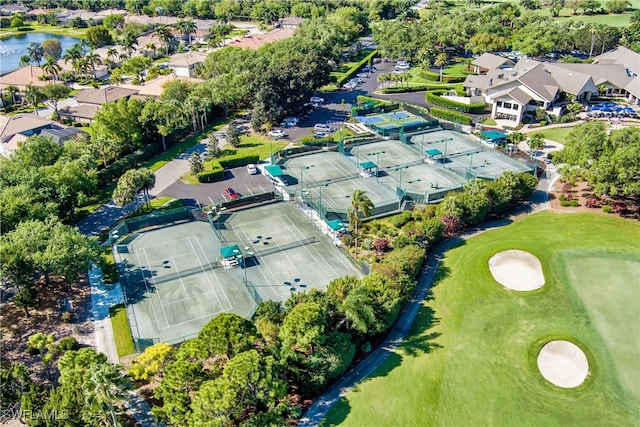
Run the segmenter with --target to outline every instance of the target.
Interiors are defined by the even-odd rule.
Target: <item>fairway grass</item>
[[[346,395],[330,412],[322,425],[371,426],[535,426],[640,425],[640,399],[637,388],[640,366],[638,322],[639,311],[640,224],[613,217],[591,214],[563,214],[542,211],[502,228],[481,234],[446,252],[432,288],[432,298],[425,302],[407,339],[372,376]],[[585,350],[591,372],[584,383],[573,389],[562,389],[546,381],[538,371],[536,359],[540,348],[550,340],[569,340]],[[531,253],[542,262],[546,285],[535,292],[517,292],[507,290],[494,281],[488,268],[488,260],[493,254],[510,249],[519,249]]]

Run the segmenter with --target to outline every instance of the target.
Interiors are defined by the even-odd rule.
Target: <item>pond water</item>
[[[0,41],[0,75],[13,71],[20,68],[20,57],[27,53],[27,48],[28,44],[34,41],[40,43],[53,38],[58,39],[61,43],[63,53],[74,44],[81,40],[75,37],[63,36],[44,33],[35,33],[31,32],[15,35]]]

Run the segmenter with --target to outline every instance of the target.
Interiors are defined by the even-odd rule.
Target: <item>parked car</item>
[[[281,129],[271,129],[273,130],[269,131],[267,135],[272,138],[282,138],[286,136],[286,133]]]
[[[329,136],[328,134],[324,132],[317,131],[313,133],[315,139],[316,138],[324,138]]]
[[[248,164],[247,167],[247,171],[249,175],[255,175],[259,173],[259,171],[255,164]]]
[[[359,78],[369,78],[369,74],[365,72],[361,72],[363,73],[358,73],[356,76]]]
[[[234,200],[240,197],[238,193],[230,187],[226,187],[224,191],[225,196],[229,198],[230,200]]]
[[[315,97],[315,96],[310,98],[310,103],[317,104],[323,104],[325,101],[325,99],[321,97]]]
[[[328,124],[325,124],[319,123],[314,126],[314,131],[317,132],[324,132],[326,133],[335,131],[335,129],[332,125]]]

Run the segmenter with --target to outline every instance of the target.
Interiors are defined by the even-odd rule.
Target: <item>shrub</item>
[[[66,323],[72,323],[74,319],[74,315],[73,312],[69,311],[64,311],[61,316],[63,322]]]
[[[585,206],[588,208],[595,208],[597,204],[597,199],[594,197],[589,197],[586,201]]]
[[[75,337],[69,336],[61,339],[58,343],[56,347],[57,352],[62,352],[70,350],[75,350],[79,349],[80,346]]]
[[[217,181],[222,180],[224,176],[224,170],[217,161],[212,163],[212,168],[199,173],[196,176],[200,183],[209,183]]]
[[[234,154],[236,155],[227,156],[218,160],[219,163],[222,168],[232,168],[236,167],[245,166],[252,163],[254,164],[259,162],[259,156],[256,154]]]
[[[613,212],[613,208],[612,207],[608,205],[604,205],[603,207],[602,205],[602,211],[605,213],[611,213]]]
[[[424,249],[417,245],[409,245],[401,248],[397,248],[393,251],[389,253],[382,263],[391,264],[397,266],[401,272],[413,279],[415,279],[420,271],[426,253]]]
[[[400,87],[387,87],[383,89],[383,93],[387,94],[398,93],[406,93],[413,92],[424,91],[428,88],[424,85],[418,85],[420,86]]]
[[[473,118],[470,116],[452,111],[435,108],[431,108],[430,113],[433,117],[439,118],[461,124],[467,125],[471,125]]]
[[[394,239],[393,244],[394,248],[397,249],[402,248],[404,247],[415,243],[415,239],[405,234],[400,234]]]
[[[381,237],[383,238],[376,238],[373,243],[373,246],[377,252],[384,252],[388,250],[390,246],[390,242],[387,238]]]
[[[394,215],[391,219],[391,224],[395,227],[399,229],[401,228],[412,219],[412,216],[410,211],[405,211],[400,214]]]
[[[580,206],[577,200],[561,200],[560,204],[564,207],[576,207]]]
[[[436,105],[460,112],[465,113],[479,114],[483,112],[486,106],[484,103],[480,104],[467,104],[454,101],[444,98],[440,95],[446,94],[446,91],[440,90],[435,90],[426,92],[426,101],[431,104]]]
[[[445,229],[445,234],[449,236],[455,236],[460,232],[462,228],[462,224],[460,218],[455,216],[451,216],[445,215],[440,218],[440,219],[444,225]]]
[[[352,67],[348,69],[344,75],[336,79],[336,86],[342,86],[342,84],[351,78],[355,74],[365,65],[377,55],[377,50],[374,50],[357,63],[352,66]]]
[[[302,137],[301,141],[303,145],[323,145],[321,146],[327,145],[334,142],[334,140],[332,136],[321,138],[317,138],[312,136]]]

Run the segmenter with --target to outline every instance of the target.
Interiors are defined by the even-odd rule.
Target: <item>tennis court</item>
[[[127,236],[126,251],[118,244],[114,252],[127,302],[127,313],[134,339],[153,342],[162,341],[176,343],[192,337],[212,318],[219,313],[231,311],[248,318],[255,310],[256,304],[247,288],[235,273],[220,268],[219,262],[221,245],[210,225],[205,222],[189,222],[136,233]]]
[[[292,293],[307,291],[312,288],[325,290],[331,280],[349,275],[361,277],[361,273],[346,256],[327,236],[323,235],[320,229],[304,215],[300,208],[291,203],[276,203],[231,213],[220,228],[227,245],[234,244],[243,249],[245,254],[255,254],[247,259],[247,267],[228,270],[239,276],[240,282],[245,274],[250,286],[257,291],[262,300],[286,301]]]
[[[406,131],[423,127],[429,124],[429,122],[419,116],[404,110],[398,110],[389,112],[355,117],[360,122],[370,126],[376,131],[389,131],[403,129]]]

